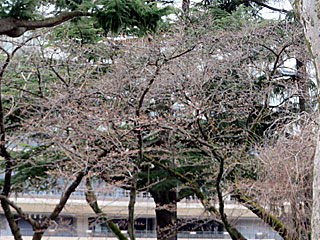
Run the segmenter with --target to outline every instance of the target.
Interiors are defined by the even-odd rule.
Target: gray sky
[[[287,0],[277,0],[275,1],[270,1],[269,0],[268,5],[281,9],[291,10],[292,8],[290,2]],[[262,13],[264,18],[271,19],[279,19],[279,17],[284,14],[282,14],[278,12],[275,12],[271,10],[265,8],[260,12]],[[175,6],[181,8],[182,4],[182,0],[175,0],[174,2]],[[191,4],[196,2],[200,2],[202,0],[191,0]]]

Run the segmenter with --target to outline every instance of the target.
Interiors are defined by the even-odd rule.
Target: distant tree
[[[181,89],[184,89],[184,94],[177,91],[176,99],[179,99],[183,107],[179,109],[180,123],[184,121],[188,123],[187,127],[178,124],[174,127],[178,132],[184,130],[186,135],[191,138],[211,156],[212,168],[212,177],[209,181],[216,191],[220,206],[220,215],[223,219],[223,193],[228,192],[238,197],[237,185],[247,181],[255,181],[259,173],[254,156],[256,149],[264,138],[267,131],[277,133],[277,127],[282,126],[298,116],[299,112],[303,111],[304,105],[299,105],[297,99],[302,96],[301,89],[297,88],[296,81],[302,77],[300,65],[298,71],[286,72],[290,67],[283,64],[289,59],[296,56],[307,57],[303,60],[308,63],[308,58],[303,44],[300,40],[301,36],[296,23],[292,22],[287,25],[282,21],[276,24],[266,21],[256,25],[244,24],[244,19],[234,22],[228,17],[217,19],[213,32],[221,25],[221,35],[216,33],[214,41],[207,42],[202,34],[203,55],[205,60],[199,61],[194,51],[188,55],[190,61],[184,61],[180,59],[179,66],[175,72],[175,78],[180,73]],[[259,206],[259,201],[255,202],[250,198],[237,199],[272,227],[285,239],[298,239],[301,235],[300,230],[286,227],[286,221],[280,222],[267,213],[264,203]],[[312,109],[312,101],[306,98],[309,109]],[[193,70],[189,62],[194,66],[199,66],[200,71]],[[299,218],[300,224],[304,224],[304,218]],[[306,83],[312,85],[304,75]],[[237,18],[237,11],[232,16]],[[214,14],[222,12],[214,10]],[[202,27],[197,26],[197,31]],[[206,50],[207,46],[211,50]]]
[[[34,231],[33,240],[41,239],[44,233],[49,227],[52,222],[58,217],[65,205],[71,194],[81,182],[82,178],[86,175],[87,171],[85,168],[71,174],[70,183],[62,192],[59,202],[48,216],[40,221],[36,220],[24,213],[22,209],[13,201],[9,199],[10,195],[14,192],[20,192],[24,193],[28,190],[35,191],[40,191],[49,188],[58,179],[54,177],[53,169],[63,167],[61,164],[53,166],[53,163],[58,159],[63,158],[63,154],[56,152],[50,141],[45,141],[37,142],[37,139],[42,139],[46,137],[40,134],[42,133],[28,132],[28,137],[24,136],[24,132],[21,127],[24,121],[30,118],[30,112],[27,113],[27,109],[38,104],[33,101],[28,101],[30,96],[36,96],[39,98],[45,98],[41,89],[41,76],[37,75],[37,71],[30,73],[30,69],[24,60],[30,60],[30,55],[20,56],[20,60],[25,59],[14,67],[13,63],[16,59],[19,50],[29,42],[35,39],[32,37],[21,43],[9,45],[10,50],[1,47],[2,52],[4,52],[4,63],[0,70],[0,80],[1,86],[0,101],[1,149],[0,154],[2,158],[1,165],[3,168],[4,178],[1,185],[1,192],[0,196],[1,204],[12,233],[16,240],[21,240],[22,237],[12,209],[24,220],[28,222],[32,227]],[[8,77],[11,77],[11,82],[6,81]],[[37,81],[39,88],[35,88]]]
[[[93,125],[81,116],[82,112],[91,116],[95,116],[82,108],[89,103],[89,99],[93,100],[91,112],[100,104],[99,100],[105,99],[91,83],[95,81],[109,69],[108,57],[114,55],[114,49],[111,45],[103,48],[99,45],[81,47],[81,43],[67,38],[54,41],[50,43],[52,36],[43,34],[42,38],[32,37],[23,42],[4,39],[0,41],[3,43],[1,59],[4,63],[0,70],[1,94],[0,108],[1,112],[1,171],[5,176],[1,183],[0,201],[12,233],[15,239],[22,239],[16,216],[30,224],[33,230],[33,240],[39,240],[57,218],[65,206],[69,198],[90,171],[98,173],[100,167],[98,163],[105,155],[103,148],[88,150],[90,145],[95,147],[95,139],[86,135]],[[25,196],[30,191],[34,192],[47,191],[53,191],[61,193],[60,200],[50,214],[42,219],[34,219],[23,211],[18,204],[9,199],[14,194]],[[97,125],[91,132],[99,133],[99,127],[104,127],[103,123]],[[92,66],[91,60],[98,62]],[[42,40],[46,42],[45,46],[41,45]],[[106,146],[110,143],[104,138]],[[108,166],[112,168],[113,164],[109,162]],[[109,110],[114,109],[109,106]],[[64,180],[66,185],[62,184]]]
[[[91,39],[95,33],[102,35],[101,31],[117,33],[131,29],[137,34],[142,34],[150,31],[155,32],[162,16],[168,14],[168,8],[159,9],[155,3],[148,4],[143,1],[124,1],[120,0],[112,1],[48,1],[50,2],[31,0],[22,1],[1,1],[0,6],[0,35],[5,35],[13,38],[21,36],[28,31],[56,26],[76,17],[91,17],[86,20],[74,20],[74,24],[81,24],[86,27],[79,27],[76,34],[70,34],[74,38],[77,34],[83,43]],[[29,151],[28,147],[22,151],[22,156],[14,156],[8,149],[8,135],[14,136],[13,131],[9,127],[10,121],[15,121],[15,131],[18,127],[21,135],[26,129],[21,129],[22,122],[27,121],[32,117],[38,117],[37,114],[31,114],[30,109],[35,113],[45,109],[46,101],[41,101],[47,99],[48,89],[43,86],[43,79],[49,76],[43,77],[41,67],[38,62],[34,64],[35,70],[26,75],[39,83],[34,85],[26,92],[39,99],[36,105],[34,99],[30,102],[18,102],[29,107],[23,107],[13,104],[8,111],[2,92],[0,94],[1,149],[0,153],[4,160],[5,175],[1,198],[1,204],[15,239],[22,239],[19,228],[14,218],[11,207],[15,209],[20,217],[30,223],[34,231],[33,239],[41,239],[44,233],[62,210],[71,194],[80,183],[91,167],[87,167],[76,170],[71,167],[77,173],[75,179],[62,196],[60,202],[49,217],[41,223],[27,216],[19,207],[9,200],[10,194],[18,189],[13,187],[19,185],[25,191],[25,185],[28,181],[32,186],[40,178],[48,178],[47,172],[52,172],[58,165],[53,166],[48,153],[42,156],[47,149],[52,147],[47,132],[40,129],[41,124],[37,125],[37,130],[30,128],[26,134],[41,147]],[[17,52],[27,41],[16,46],[11,52],[2,47],[1,49],[5,56],[3,65],[0,70],[1,91],[7,82],[5,77],[8,72],[8,66],[12,65],[12,60]],[[48,66],[55,76],[62,83],[61,87],[71,89],[70,78],[66,80],[59,70],[51,62]],[[55,158],[70,159],[70,154],[63,150],[54,148]],[[33,167],[32,163],[20,164],[18,159],[35,159],[40,158],[42,160],[36,160],[37,167]],[[12,85],[7,88],[10,95],[14,100],[17,96],[11,91]],[[17,92],[24,92],[26,86],[19,88],[21,81],[19,82]],[[58,129],[64,126],[57,125],[57,135],[62,134]],[[55,113],[60,111],[57,109],[53,110],[51,106],[46,109],[50,109]],[[48,91],[55,91],[60,88],[53,88]],[[57,139],[52,142],[56,142],[55,147],[59,145]],[[19,70],[24,78],[24,70]],[[66,170],[65,162],[61,167]],[[83,147],[83,142],[76,147]],[[13,169],[19,172],[19,176],[15,173]],[[33,174],[34,178],[30,178],[29,174]],[[88,55],[86,60],[91,60]],[[22,119],[20,114],[25,115]],[[64,103],[66,108],[69,105]],[[42,102],[42,106],[37,104]],[[94,162],[94,157],[90,160]],[[31,128],[32,124],[27,125]]]
[[[252,154],[268,129],[279,126],[294,118],[300,107],[293,99],[300,93],[293,75],[284,73],[284,62],[294,56],[300,56],[304,49],[297,43],[301,36],[292,23],[256,20],[248,10],[242,7],[232,13],[213,6],[206,12],[196,11],[188,16],[187,23],[177,23],[166,35],[150,40],[143,38],[128,39],[122,42],[109,41],[110,46],[104,42],[85,46],[85,42],[61,37],[47,50],[40,51],[40,61],[34,60],[32,68],[18,69],[11,61],[13,54],[6,55],[0,83],[9,85],[7,89],[25,93],[28,99],[19,101],[22,105],[10,120],[19,122],[15,132],[8,134],[7,116],[12,114],[12,109],[3,100],[2,123],[0,153],[4,157],[5,177],[1,202],[9,220],[16,239],[21,239],[10,212],[8,197],[11,192],[14,162],[8,152],[8,137],[12,137],[12,142],[17,139],[34,139],[38,144],[52,143],[47,152],[53,151],[60,160],[53,166],[46,161],[44,171],[56,173],[50,168],[57,167],[64,173],[80,173],[77,183],[89,172],[110,182],[120,179],[123,187],[130,189],[129,216],[129,237],[134,240],[134,209],[137,190],[150,191],[159,207],[156,211],[157,217],[169,213],[165,221],[159,223],[158,238],[163,239],[169,228],[172,239],[176,239],[176,203],[183,197],[192,194],[196,195],[208,211],[221,221],[233,239],[245,239],[230,222],[224,210],[224,193],[242,193],[238,183],[257,180],[256,165]],[[257,206],[255,202],[248,200],[241,202],[286,238],[290,239],[285,227],[281,222],[265,214],[266,208]],[[84,2],[55,2],[59,16],[60,9],[71,9],[67,14],[87,6]],[[99,23],[99,16],[110,17],[97,9],[97,15],[93,15],[98,24],[92,31],[121,29],[107,21]],[[45,225],[39,225],[26,218],[34,227],[36,239],[40,239],[55,215],[46,220]],[[88,184],[87,198],[97,213],[101,214],[99,208]],[[9,36],[18,36],[17,31],[34,29],[18,26],[1,34]],[[32,84],[27,89],[23,81],[25,76],[30,76]],[[8,81],[17,71],[20,82]],[[22,17],[22,21],[39,23],[40,21]],[[278,97],[282,100],[276,107],[271,104]],[[8,15],[1,19],[11,19],[9,10],[3,12]],[[218,210],[210,200],[219,202]],[[112,6],[118,3],[123,6],[121,1],[113,1]],[[11,63],[12,71],[5,71]],[[16,101],[8,101],[16,107]],[[15,95],[9,91],[8,98]],[[19,157],[20,162],[28,157]],[[168,205],[173,209],[162,209]]]
[[[134,133],[134,126],[139,126],[143,144],[139,145],[137,140],[127,148],[132,160],[137,159],[137,151],[146,154],[151,158],[143,158],[138,169],[145,182],[149,179],[150,187],[142,187],[151,192],[158,204],[174,206],[180,197],[180,189],[190,190],[202,200],[206,197],[218,200],[220,213],[216,211],[204,200],[206,209],[211,209],[212,213],[219,216],[233,239],[243,238],[230,223],[224,212],[224,200],[223,196],[225,192],[238,193],[236,183],[257,179],[257,172],[253,154],[255,148],[262,140],[267,129],[282,125],[300,113],[299,104],[293,101],[301,92],[295,83],[296,73],[288,74],[284,63],[293,56],[304,55],[305,50],[300,40],[301,36],[294,23],[259,21],[255,22],[244,8],[230,14],[222,10],[212,8],[206,15],[194,15],[190,14],[187,20],[191,23],[188,28],[177,28],[170,38],[160,41],[155,40],[134,50],[133,46],[137,46],[137,42],[128,44],[128,51],[115,60],[114,71],[108,75],[108,79],[122,79],[122,87],[126,90],[122,96],[123,101],[129,103],[127,110],[133,114],[138,105],[140,113],[139,118],[132,116],[126,121],[128,132]],[[257,208],[255,202],[238,200],[287,239],[292,237],[283,223],[267,213],[265,207]],[[197,149],[199,156],[189,160],[183,156],[193,149]],[[195,174],[200,185],[189,185],[193,178],[192,171],[198,166],[200,170]],[[158,165],[153,169],[144,168],[144,162],[153,159]],[[164,193],[165,189],[169,190],[161,203],[160,195]],[[167,210],[169,216],[174,219],[175,212]],[[273,105],[274,99],[282,99],[277,105]],[[163,232],[170,227],[162,226]],[[201,172],[201,165],[211,167],[204,167]],[[138,118],[139,124],[134,125]],[[189,182],[180,175],[187,177]]]
[[[247,192],[251,188],[251,197],[261,205],[267,206],[273,214],[287,224],[288,229],[292,229],[298,239],[310,239],[311,227],[312,199],[312,164],[315,152],[316,136],[314,118],[314,114],[307,114],[305,113],[276,131],[279,132],[273,138],[265,139],[264,145],[257,149],[256,158],[256,162],[257,166],[260,170],[258,174],[258,181],[248,182],[239,187],[243,192]]]

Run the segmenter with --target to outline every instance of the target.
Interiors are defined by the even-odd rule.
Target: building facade
[[[76,191],[69,200],[63,211],[60,215],[47,231],[44,239],[106,239],[112,239],[115,237],[108,230],[102,220],[97,217],[86,202],[83,191]],[[178,203],[178,239],[230,239],[230,237],[221,225],[205,212],[200,202],[195,199],[185,199]],[[230,220],[240,231],[243,235],[249,239],[274,239],[278,240],[283,239],[269,227],[247,209],[233,201],[226,201],[225,210]],[[99,196],[99,205],[118,226],[122,232],[126,234],[127,224],[129,192],[120,188],[111,188]],[[52,211],[59,200],[59,195],[55,192],[42,192],[38,193],[31,193],[19,195],[11,199],[34,219],[41,220]],[[135,209],[136,217],[136,234],[137,238],[148,239],[156,239],[155,203],[150,195],[145,193],[139,193]],[[0,211],[0,239],[10,239],[12,235],[4,216]],[[23,235],[27,239],[32,236],[33,232],[30,224],[21,219],[17,216],[17,221]]]

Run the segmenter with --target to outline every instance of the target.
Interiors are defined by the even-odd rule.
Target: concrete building
[[[59,240],[66,239],[93,239],[97,240],[104,239],[115,239],[112,235],[96,216],[87,203],[84,197],[84,192],[80,190],[73,194],[60,216],[46,233],[45,239]],[[200,202],[194,199],[190,200],[186,199],[178,203],[178,239],[231,239],[225,231],[222,225],[217,222],[205,212]],[[241,231],[243,235],[249,239],[273,239],[280,240],[282,238],[247,209],[233,201],[227,201],[225,208],[227,214],[234,225]],[[129,195],[128,191],[118,188],[114,188],[110,187],[108,191],[104,190],[104,192],[99,198],[99,205],[118,226],[122,231],[126,233]],[[21,195],[10,199],[15,202],[27,213],[34,219],[40,219],[49,214],[60,199],[57,193],[40,192]],[[136,215],[136,233],[137,237],[145,240],[150,239],[156,239],[155,222],[155,205],[150,195],[145,193],[138,194],[135,211]],[[3,214],[0,211],[0,239],[12,239],[11,232]],[[25,239],[31,239],[32,229],[29,224],[17,216],[17,220]]]

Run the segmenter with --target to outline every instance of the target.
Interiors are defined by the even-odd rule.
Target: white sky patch
[[[282,19],[286,16],[284,15],[286,14],[278,12],[270,10],[271,9],[263,8],[260,12],[263,18],[268,19]],[[274,7],[279,9],[292,10],[292,7],[289,1],[287,0],[283,0],[279,1],[272,1],[267,3],[268,6]]]
[[[174,6],[180,8],[182,8],[182,0],[175,0],[174,2]],[[191,7],[192,5],[192,4],[201,2],[203,0],[191,0],[190,3],[191,1]]]
[[[296,59],[292,57],[293,58],[288,58],[283,64],[280,68],[279,70],[283,72],[284,73],[291,74],[295,74],[296,70]]]

